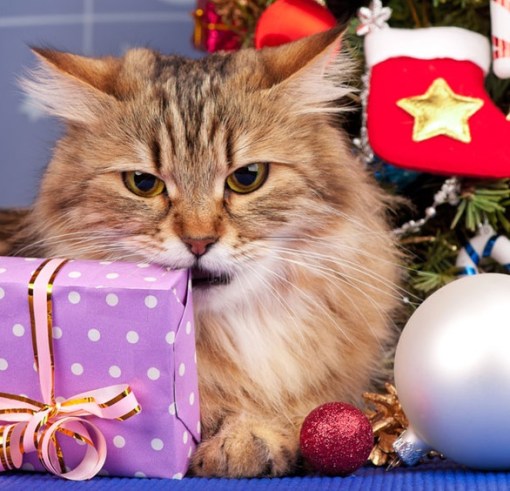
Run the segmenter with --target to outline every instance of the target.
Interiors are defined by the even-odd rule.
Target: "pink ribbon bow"
[[[39,459],[47,470],[59,476],[72,480],[88,479],[97,474],[104,464],[107,452],[105,439],[99,428],[85,417],[92,416],[104,419],[116,419],[122,421],[140,412],[141,408],[129,386],[125,384],[110,386],[82,393],[60,402],[56,401],[54,390],[55,373],[52,338],[52,292],[54,280],[66,261],[61,259],[45,260],[34,273],[30,280],[28,294],[32,331],[32,342],[43,402],[37,401],[20,395],[0,393],[0,420],[7,424],[0,426],[0,471],[17,469],[21,467],[24,454],[36,451]],[[62,449],[58,440],[59,435],[68,436],[87,445],[82,460],[72,469],[66,469]]]

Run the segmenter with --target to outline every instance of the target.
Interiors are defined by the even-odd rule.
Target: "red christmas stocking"
[[[484,78],[489,68],[491,55],[489,41],[479,34],[463,29],[451,27],[437,27],[413,30],[386,28],[372,30],[365,38],[365,52],[369,71],[366,116],[368,140],[374,152],[385,161],[404,168],[440,174],[483,177],[510,177],[510,123],[490,99],[484,88]]]

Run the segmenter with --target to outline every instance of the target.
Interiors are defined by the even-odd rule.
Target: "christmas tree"
[[[498,38],[501,24],[510,19],[510,11],[505,11],[504,2],[492,0],[501,12],[491,14],[490,0],[391,0],[382,4],[376,1],[369,8],[359,1],[327,0],[324,6],[339,22],[347,24],[346,44],[359,65],[360,110],[352,114],[346,126],[354,144],[383,186],[407,202],[397,213],[395,231],[409,258],[405,300],[412,310],[432,292],[460,275],[489,271],[507,272],[510,267],[510,243],[506,237],[510,232],[510,157],[504,155],[508,121],[504,118],[510,108],[510,82],[503,76],[497,77],[483,56],[468,53],[473,48],[482,52],[492,37],[493,49],[502,59],[510,54],[508,42]],[[202,27],[202,39],[209,34],[221,34],[207,50],[240,48],[253,45],[257,22],[274,0],[210,0],[205,3],[215,14],[214,23],[203,24],[204,6],[200,7],[197,26]],[[426,91],[417,89],[413,97],[394,95],[395,101],[390,101],[392,88],[402,84],[401,75],[416,69],[414,80],[422,80],[431,70],[438,73]],[[391,127],[386,120],[378,122],[390,102],[397,118],[414,118],[414,130],[406,148],[400,135],[391,133]],[[374,24],[388,22],[397,38],[389,43],[373,42],[374,48],[359,35],[360,31],[370,32]],[[381,140],[377,145],[382,151],[373,151],[370,135],[370,121],[382,131],[372,131]],[[372,69],[370,90],[367,86],[367,59],[377,58],[377,69]],[[397,43],[421,46],[416,57],[411,48],[392,54]],[[427,152],[416,152],[415,142],[430,141]],[[450,53],[451,45],[460,45],[465,54]],[[427,47],[426,63],[420,60],[422,45]],[[429,27],[462,29],[429,31]],[[221,45],[221,35],[226,36],[230,45]],[[398,155],[391,159],[385,157],[385,152]],[[431,44],[423,32],[435,38]],[[460,79],[456,86],[449,76]],[[447,142],[442,146],[434,146],[436,141]],[[443,60],[451,56],[457,60]],[[411,33],[400,28],[413,29]]]

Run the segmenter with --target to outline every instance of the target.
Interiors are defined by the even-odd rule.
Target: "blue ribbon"
[[[482,255],[482,257],[487,257],[491,256],[494,245],[496,241],[499,237],[499,235],[492,235],[488,240],[484,248]]]
[[[467,253],[474,264],[477,265],[479,264],[480,258],[478,254],[471,244],[471,243],[468,242],[464,247]]]
[[[491,256],[495,243],[500,236],[495,234],[489,238],[484,247],[482,254],[483,258]],[[464,247],[468,255],[475,266],[478,266],[480,261],[480,257],[476,251],[473,247],[469,241]],[[457,275],[473,275],[477,274],[476,268],[469,266],[458,269]],[[510,263],[503,266],[510,272]]]

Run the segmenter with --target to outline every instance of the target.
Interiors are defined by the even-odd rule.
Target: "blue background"
[[[120,55],[129,47],[142,46],[155,48],[164,52],[196,57],[202,55],[192,47],[193,20],[191,14],[195,6],[194,0],[0,0],[0,207],[25,206],[31,203],[37,191],[39,179],[51,155],[51,149],[62,128],[58,120],[43,115],[32,107],[17,85],[17,79],[36,63],[28,45],[49,46],[86,55],[98,56],[107,54]]]

